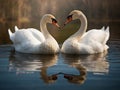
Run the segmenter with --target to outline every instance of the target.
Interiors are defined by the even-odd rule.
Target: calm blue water
[[[21,54],[13,51],[12,49],[13,49],[11,45],[6,45],[0,46],[0,90],[60,90],[58,89],[65,90],[120,90],[120,40],[111,40],[107,43],[110,47],[109,51],[105,53],[94,55],[81,55],[77,56],[60,54],[56,55],[41,55]]]

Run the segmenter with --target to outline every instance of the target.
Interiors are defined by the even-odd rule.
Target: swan
[[[104,30],[104,26],[102,29],[93,29],[86,32],[87,26],[87,20],[86,16],[82,13],[82,11],[77,10],[73,10],[69,15],[67,18],[67,19],[64,25],[65,25],[71,21],[74,20],[79,19],[81,22],[81,26],[77,32],[71,36],[66,40],[64,42],[61,49],[61,52],[67,54],[90,54],[101,53],[105,51],[109,48],[107,44],[106,46],[106,44],[109,38],[109,25],[106,30],[105,28]]]
[[[15,31],[13,34],[10,29],[8,30],[9,36],[12,42],[13,42],[13,46],[14,46],[16,51],[23,53],[39,54],[54,54],[59,52],[59,46],[57,42],[50,34],[47,29],[47,28],[46,24],[49,23],[50,23],[57,26],[58,27],[60,26],[58,25],[56,20],[54,16],[50,14],[45,14],[42,18],[40,22],[40,26],[41,32],[36,29],[32,28],[22,29],[18,29],[16,25],[15,27]]]

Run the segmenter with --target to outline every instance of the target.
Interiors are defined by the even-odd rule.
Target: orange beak
[[[73,18],[70,18],[65,20],[67,21],[64,23],[64,26],[73,20],[71,19]]]
[[[59,28],[60,29],[61,29],[59,25],[57,25],[59,24],[53,21],[52,24]]]

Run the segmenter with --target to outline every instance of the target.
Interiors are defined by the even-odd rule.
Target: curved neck
[[[79,15],[78,19],[81,21],[81,25],[79,29],[76,33],[71,36],[73,38],[78,38],[78,41],[86,31],[87,27],[87,19],[85,15]]]
[[[47,28],[46,24],[48,23],[43,19],[42,19],[40,23],[40,27],[41,31],[46,39],[52,37],[48,31]]]

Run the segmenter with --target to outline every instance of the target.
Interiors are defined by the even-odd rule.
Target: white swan
[[[10,38],[14,45],[16,51],[23,53],[41,54],[54,54],[59,52],[59,46],[57,42],[50,34],[47,30],[47,26],[46,25],[47,23],[51,23],[57,26],[58,27],[60,26],[58,25],[56,20],[54,16],[50,14],[47,14],[43,16],[40,23],[41,32],[36,29],[32,28],[24,29],[18,29],[15,25],[15,33],[12,33],[9,28],[9,30],[8,30]]]
[[[91,54],[100,53],[105,51],[109,48],[108,47],[106,44],[107,40],[108,42],[109,36],[109,28],[108,26],[106,30],[104,30],[104,26],[101,30],[97,29],[93,29],[87,32],[86,33],[87,25],[87,19],[86,17],[81,11],[77,10],[73,10],[69,15],[67,18],[66,22],[64,23],[66,24],[73,20],[78,19],[81,21],[81,26],[79,30],[65,41],[62,46],[61,51],[62,53],[71,54]]]

